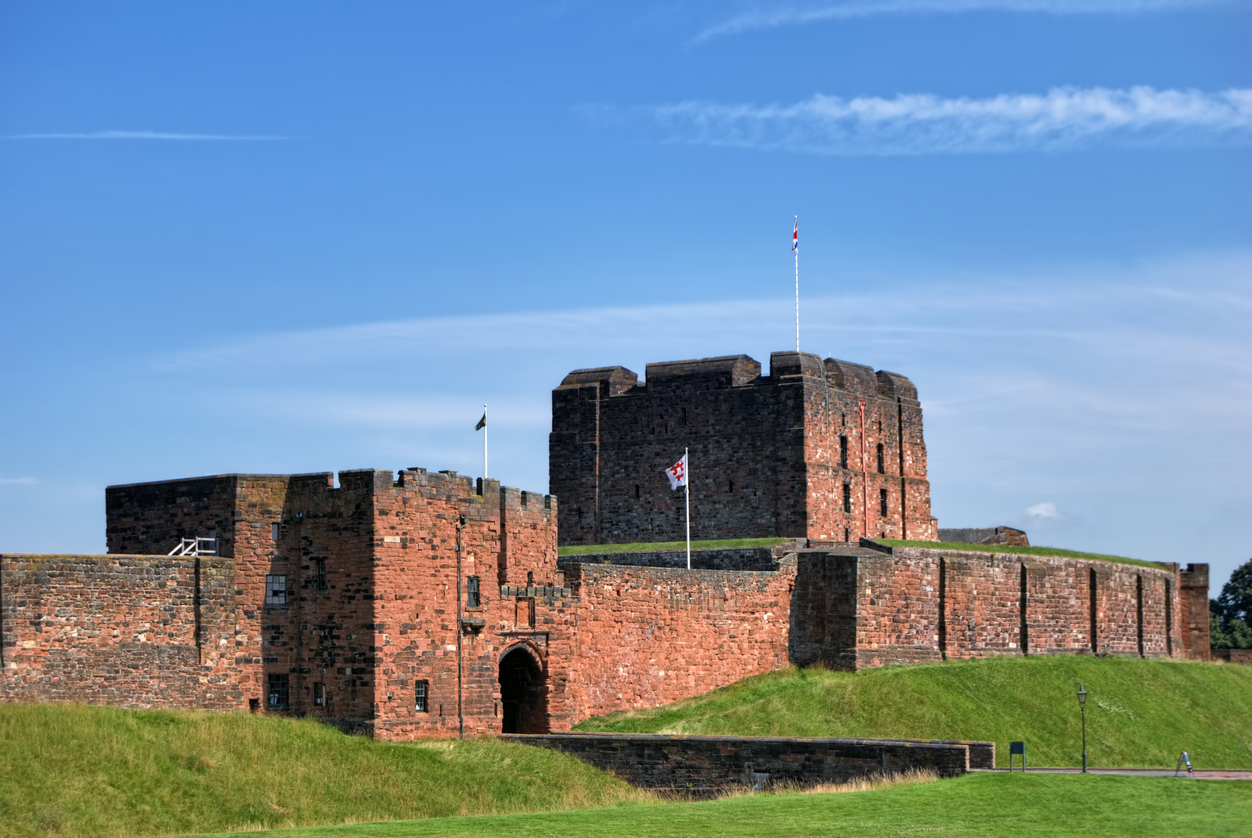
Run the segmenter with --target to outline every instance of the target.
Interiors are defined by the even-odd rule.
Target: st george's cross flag
[[[666,469],[665,472],[669,480],[672,491],[687,485],[687,453],[674,465]]]
[[[795,225],[793,231],[793,251],[798,249],[798,215],[795,219]]]

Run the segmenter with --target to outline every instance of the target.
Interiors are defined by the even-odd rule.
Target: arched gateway
[[[539,662],[530,650],[524,645],[519,645],[508,651],[501,659],[499,669],[499,679],[502,708],[502,733],[548,733],[547,683],[545,675]]]

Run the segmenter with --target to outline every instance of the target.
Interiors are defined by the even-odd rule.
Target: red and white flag
[[[687,485],[687,453],[674,465],[666,469],[665,472],[669,480],[672,491]]]
[[[798,215],[795,218],[795,224],[793,232],[793,251],[798,249]]]

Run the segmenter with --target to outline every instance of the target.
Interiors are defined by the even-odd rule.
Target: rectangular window
[[[429,682],[426,680],[416,680],[414,692],[415,700],[415,711],[422,713],[429,712]]]
[[[882,443],[878,443],[877,446],[877,471],[881,474],[885,473],[884,452],[884,447]]]
[[[276,522],[271,524],[271,535],[272,541],[276,542],[279,540],[280,530],[280,524]]]
[[[313,582],[316,590],[327,590],[326,561],[323,557],[314,559],[313,574]]]
[[[479,577],[475,576],[469,576],[467,580],[466,603],[467,607],[479,607],[481,604]]]
[[[840,443],[840,467],[844,469],[848,469],[848,437],[845,435],[841,435],[839,439]]]
[[[325,685],[322,683],[313,683],[313,705],[316,707],[324,707],[326,704],[326,698]]]
[[[286,579],[285,575],[266,575],[265,605],[270,606],[285,606],[287,603],[287,594]]]
[[[888,513],[888,489],[880,489],[880,516],[886,516]]]
[[[851,484],[845,483],[843,486],[843,510],[846,514],[852,512],[852,499]]]
[[[268,680],[267,709],[273,711],[284,711],[288,710],[289,676],[285,673],[269,673]]]

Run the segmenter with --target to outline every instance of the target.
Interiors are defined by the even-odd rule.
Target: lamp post
[[[1087,694],[1081,682],[1077,695],[1082,715],[1082,773],[1088,773],[1087,760],[1087,754],[1085,724],[1085,705]]]

